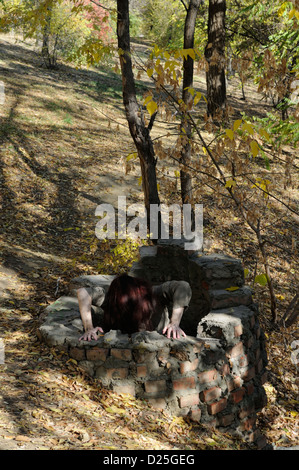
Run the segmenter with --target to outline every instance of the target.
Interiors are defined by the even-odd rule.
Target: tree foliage
[[[188,175],[188,187],[184,187],[185,178],[181,178],[182,200],[196,203],[212,192],[213,198],[221,204],[223,200],[228,201],[229,207],[251,230],[260,251],[261,263],[254,282],[268,286],[271,302],[272,320],[277,321],[276,299],[269,261],[271,249],[271,226],[268,221],[277,218],[277,205],[286,214],[299,214],[296,205],[287,195],[280,194],[275,184],[277,175],[272,169],[276,159],[281,159],[280,153],[283,145],[295,146],[298,140],[298,104],[295,87],[298,82],[298,1],[291,2],[247,0],[241,3],[237,0],[196,2],[148,0],[134,10],[134,15],[140,15],[141,30],[153,45],[147,60],[143,60],[132,51],[130,41],[130,18],[128,2],[109,2],[105,5],[95,2],[68,3],[57,0],[41,2],[32,9],[28,4],[3,0],[4,12],[1,23],[3,28],[20,26],[26,19],[26,34],[33,36],[48,34],[61,39],[63,28],[70,29],[69,21],[81,26],[85,33],[78,36],[66,55],[81,62],[97,66],[106,54],[120,63],[123,85],[123,102],[130,131],[140,162],[146,207],[160,201],[156,171],[157,165],[173,167],[175,174]],[[254,82],[261,97],[273,105],[273,111],[262,117],[242,115],[226,105],[225,88],[228,72],[238,74],[243,90],[243,99],[246,99],[246,83],[249,79]],[[140,103],[137,99],[134,72],[138,68],[138,75],[144,74],[152,82]],[[220,81],[223,104],[216,100],[217,107],[225,106],[225,116],[215,119],[215,112],[210,108],[216,97],[210,92]],[[285,189],[291,189],[296,166],[289,158],[284,157],[285,174],[278,177],[285,178]],[[157,116],[165,122],[170,139],[165,142],[160,135],[153,140],[151,135]],[[198,13],[191,39],[186,42],[186,26],[191,6],[196,4]],[[207,93],[200,92],[193,83],[193,70],[207,75]],[[222,19],[215,30],[211,12],[222,3]],[[186,82],[187,63],[193,67]],[[69,13],[59,22],[66,5]],[[110,29],[111,25],[116,29],[114,37]],[[69,49],[66,45],[60,49],[65,53]],[[161,178],[159,183],[168,184],[166,179]],[[109,29],[110,43],[106,42]]]

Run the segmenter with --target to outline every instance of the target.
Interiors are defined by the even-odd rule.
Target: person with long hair
[[[186,335],[180,327],[180,323],[184,310],[189,304],[192,294],[190,286],[186,281],[168,281],[158,286],[153,286],[145,280],[124,274],[118,276],[113,280],[106,294],[102,287],[81,287],[77,292],[80,313],[85,333],[78,339],[86,341],[96,340],[98,333],[102,333],[112,330],[119,330],[123,333],[130,334],[141,331],[157,331],[170,337],[179,338]],[[170,319],[168,309],[172,311]],[[98,309],[98,315],[93,311]]]

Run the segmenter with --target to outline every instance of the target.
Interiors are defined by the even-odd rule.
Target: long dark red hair
[[[124,333],[130,334],[135,332],[147,330],[151,332],[152,328],[151,317],[154,310],[154,298],[151,286],[147,281],[139,278],[132,277],[126,274],[122,274],[115,278],[112,282],[107,293],[103,307],[104,313],[104,330],[108,331],[111,329],[116,330],[120,330]]]

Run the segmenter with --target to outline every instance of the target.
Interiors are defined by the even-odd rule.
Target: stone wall
[[[132,267],[131,274],[147,277],[153,284],[172,279],[182,279],[190,282],[193,293],[192,302],[181,324],[189,336],[178,340],[169,339],[155,332],[136,333],[129,336],[117,331],[111,331],[99,337],[97,341],[79,343],[78,338],[82,330],[76,297],[63,297],[47,308],[45,319],[39,330],[41,338],[49,344],[65,348],[73,359],[91,375],[95,377],[106,387],[118,393],[129,393],[137,398],[146,399],[154,406],[163,409],[176,416],[187,416],[196,421],[216,427],[223,431],[241,435],[261,448],[265,445],[265,440],[256,427],[256,413],[266,405],[266,396],[263,386],[266,379],[266,365],[267,361],[264,336],[259,324],[257,306],[253,303],[250,289],[244,285],[244,274],[240,261],[223,255],[204,256],[199,253],[189,254],[179,247],[160,245],[154,247],[142,247],[139,262]],[[95,283],[107,288],[114,276],[84,276],[73,281],[73,287]]]

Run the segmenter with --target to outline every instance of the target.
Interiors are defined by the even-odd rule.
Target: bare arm
[[[172,337],[175,339],[179,339],[181,336],[186,337],[185,332],[180,328],[180,324],[185,308],[189,305],[192,295],[192,291],[190,286],[188,282],[184,281],[170,281],[167,283],[165,283],[165,287],[167,294],[171,299],[173,304],[172,315],[169,324],[164,328],[163,333],[164,335],[166,332],[168,338]]]
[[[92,298],[88,290],[84,288],[80,288],[77,292],[80,313],[85,333],[78,339],[80,340],[89,341],[94,339],[97,340],[97,331],[103,332],[102,328],[93,326],[91,310]]]
[[[186,337],[186,335],[184,331],[180,328],[180,322],[184,311],[184,307],[177,307],[179,308],[174,308],[172,312],[172,316],[170,322],[163,330],[163,334],[167,333],[167,337],[170,338],[171,336],[175,339],[179,339],[181,336]]]

